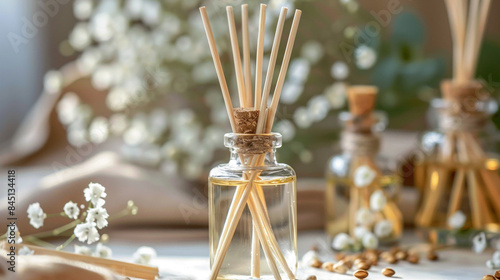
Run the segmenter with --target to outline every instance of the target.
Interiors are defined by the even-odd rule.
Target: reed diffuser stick
[[[277,57],[283,29],[288,9],[286,7],[282,7],[280,13],[276,29],[273,43],[269,60],[267,72],[261,99],[259,118],[257,127],[257,131],[264,131],[265,127],[265,123],[267,120],[267,111],[266,113],[268,99],[271,87],[274,70]]]
[[[271,131],[273,124],[274,119],[278,105],[282,89],[286,75],[292,52],[295,39],[300,21],[302,11],[296,10],[293,20],[291,29],[287,43],[283,60],[281,67],[273,96],[272,102],[268,112],[268,118],[266,124],[266,131]]]
[[[229,91],[225,77],[220,59],[213,34],[205,7],[202,7],[199,9],[201,14],[202,20],[208,41],[216,72],[222,92],[226,110],[228,115],[231,127],[234,132],[236,128],[235,125],[233,107]]]
[[[226,8],[229,28],[232,51],[236,75],[238,92],[239,95],[240,105],[241,108],[247,107],[247,100],[246,96],[242,66],[239,48],[238,40],[234,18],[233,7],[228,5]]]
[[[256,53],[255,84],[255,100],[254,109],[259,110],[261,105],[262,83],[262,75],[263,61],[264,47],[265,29],[266,13],[266,9],[267,5],[261,3],[260,7],[259,22],[258,37]]]
[[[246,107],[252,107],[253,105],[252,87],[251,75],[250,52],[249,34],[248,17],[248,4],[244,4],[241,6],[242,24],[242,35],[243,53],[244,75],[245,84],[246,100]]]

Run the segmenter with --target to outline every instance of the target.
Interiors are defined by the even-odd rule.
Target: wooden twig
[[[300,10],[296,10],[293,20],[291,30],[289,35],[287,44],[283,60],[278,78],[273,96],[272,102],[269,108],[268,117],[266,124],[266,131],[271,131],[273,124],[274,119],[279,101],[282,89],[286,75],[292,52],[302,12]]]
[[[235,125],[233,107],[229,91],[227,84],[218,52],[213,34],[205,7],[201,7],[199,10],[201,15],[206,34],[209,44],[209,46],[214,63],[219,82],[223,96],[224,101],[226,109],[230,122],[232,130],[235,131]]]
[[[255,100],[254,109],[259,110],[261,105],[262,83],[262,75],[263,61],[264,47],[265,31],[266,11],[266,7],[265,3],[260,5],[259,26],[258,37],[256,53],[256,57],[255,90]]]
[[[240,103],[241,108],[247,107],[246,98],[246,94],[242,66],[240,54],[236,29],[233,10],[232,6],[228,6],[226,7],[230,36],[231,44],[236,75],[237,85]]]
[[[252,100],[253,96],[252,95],[251,75],[250,52],[249,34],[248,17],[248,4],[244,4],[241,6],[242,20],[242,33],[243,53],[244,75],[245,84],[246,102],[245,107],[252,107]]]
[[[35,255],[57,256],[70,261],[76,261],[103,267],[113,272],[124,276],[143,279],[154,280],[160,275],[157,267],[148,266],[101,258],[77,254],[49,249],[42,247],[27,244],[17,245],[17,248],[26,247],[33,251]],[[5,249],[11,246],[5,242],[1,242],[1,247]]]
[[[272,81],[273,74],[280,43],[283,29],[286,17],[287,8],[282,6],[277,25],[274,39],[269,60],[267,72],[261,99],[259,118],[257,127],[257,131],[264,131],[265,123],[267,120],[267,111],[266,113],[268,99]]]

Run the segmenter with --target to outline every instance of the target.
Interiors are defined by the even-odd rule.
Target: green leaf
[[[421,21],[414,13],[408,12],[403,12],[398,16],[394,19],[392,33],[392,43],[394,47],[398,48],[402,46],[417,46],[423,44],[425,30],[423,25]]]

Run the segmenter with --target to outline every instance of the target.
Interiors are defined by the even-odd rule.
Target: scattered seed
[[[492,275],[487,275],[483,276],[482,280],[496,280],[497,278]]]
[[[307,280],[317,280],[317,277],[314,275],[312,275],[308,277]]]
[[[342,263],[338,263],[333,266],[333,271],[337,273],[343,274],[347,272],[348,268],[345,264]]]
[[[367,271],[363,270],[358,270],[353,273],[353,276],[359,279],[363,279],[367,277],[368,277],[369,273]]]
[[[387,277],[392,277],[395,273],[395,271],[391,268],[385,268],[382,270],[382,274]]]
[[[339,261],[343,260],[346,256],[344,253],[337,253],[335,256],[336,260]]]
[[[368,262],[360,262],[357,264],[357,268],[361,270],[368,270],[372,267],[371,266]]]
[[[497,270],[494,275],[496,278],[500,279],[500,270]]]
[[[427,259],[431,261],[437,261],[439,258],[438,254],[435,252],[436,251],[431,249],[431,251],[430,249],[427,255]]]
[[[310,262],[310,266],[316,268],[320,268],[322,266],[322,262],[317,259],[313,259],[311,263]]]
[[[408,257],[408,253],[406,251],[400,250],[402,251],[398,251],[394,256],[396,257],[396,259],[400,260],[404,260]]]
[[[407,261],[413,264],[418,264],[419,262],[419,257],[418,255],[413,253],[414,254],[410,254],[407,258]]]
[[[333,269],[334,263],[332,262],[326,262],[322,264],[321,267],[321,268],[331,272],[335,271]]]

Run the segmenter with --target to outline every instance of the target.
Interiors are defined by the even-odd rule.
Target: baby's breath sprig
[[[75,245],[75,252],[80,253],[91,252],[91,255],[102,257],[107,257],[111,256],[111,250],[100,242],[107,242],[110,237],[106,234],[100,235],[98,231],[108,226],[109,221],[131,215],[137,215],[138,208],[131,199],[128,201],[126,207],[115,215],[110,216],[104,206],[107,195],[105,191],[105,187],[98,183],[90,183],[83,191],[85,199],[88,203],[86,208],[82,203],[79,207],[77,203],[70,201],[65,204],[62,212],[58,213],[50,214],[45,213],[38,202],[29,205],[27,212],[30,223],[36,229],[43,227],[45,219],[55,217],[66,217],[72,221],[64,225],[49,231],[41,232],[21,237],[17,227],[15,231],[20,244],[23,240],[25,241],[40,246],[63,250],[76,239],[81,242],[85,242],[89,245],[99,241],[93,254],[89,247]],[[56,246],[44,240],[50,237],[61,237],[68,236],[68,239],[60,245]],[[0,240],[7,238],[7,233],[0,236]]]

